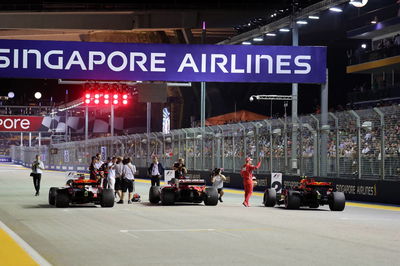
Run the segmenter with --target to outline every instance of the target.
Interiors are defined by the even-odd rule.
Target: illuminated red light
[[[104,97],[105,99],[109,99],[109,95],[107,94],[105,94]]]
[[[84,96],[88,99],[89,99],[91,95],[88,93]]]
[[[124,94],[123,96],[124,97],[122,98],[126,100],[128,97],[128,95]]]
[[[86,99],[85,102],[87,104],[91,103],[90,102],[90,99]]]
[[[122,104],[123,103],[125,105],[129,102],[127,100],[123,100]]]
[[[114,99],[113,104],[118,104],[118,100],[115,100]]]
[[[114,99],[118,99],[119,95],[118,97],[118,94],[114,94],[113,97]]]
[[[95,97],[97,99],[101,96],[99,94],[95,94],[94,98]]]
[[[104,104],[109,104],[109,100],[107,98],[105,101],[104,99]]]
[[[95,99],[94,102],[95,104],[99,104],[99,100],[97,99]]]

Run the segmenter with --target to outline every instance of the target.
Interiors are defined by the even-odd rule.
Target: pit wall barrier
[[[327,178],[319,178],[316,180],[321,181],[332,182],[336,190],[344,192],[347,200],[349,200],[393,204],[400,205],[400,182],[393,181],[377,180],[353,179]],[[242,178],[239,173],[233,173],[226,172],[222,173],[227,177],[227,183],[226,181],[223,187],[239,189],[243,189]],[[62,171],[67,171],[88,172],[88,167],[85,165],[45,165],[45,168],[49,170]],[[254,189],[256,191],[263,191],[267,188],[271,187],[271,178],[269,174],[258,174],[256,176],[258,184]],[[282,175],[282,183],[283,187],[292,187],[298,185],[301,178],[297,176]],[[206,180],[207,185],[211,185],[211,181],[210,172],[202,171],[189,171],[188,177],[193,178],[198,178]],[[137,168],[138,173],[137,177],[147,179],[147,168]],[[13,161],[13,163],[21,165],[30,168],[31,165],[22,161]]]

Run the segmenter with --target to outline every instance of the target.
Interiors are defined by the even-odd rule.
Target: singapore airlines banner
[[[10,40],[0,40],[0,77],[15,78],[44,78],[67,79],[102,80],[162,81],[246,82],[301,83],[324,83],[326,79],[326,47],[286,46],[240,45],[195,45],[112,43],[40,41]]]

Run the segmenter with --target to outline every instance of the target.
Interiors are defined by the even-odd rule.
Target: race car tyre
[[[285,207],[288,209],[299,209],[300,207],[301,201],[300,196],[292,191],[288,191],[288,193],[285,198]]]
[[[114,190],[112,189],[103,189],[103,190],[100,203],[101,207],[113,207],[114,205],[115,200],[114,195]]]
[[[48,200],[49,204],[51,205],[55,205],[56,196],[57,190],[59,188],[55,187],[51,187],[49,191]]]
[[[345,207],[345,194],[342,192],[333,192],[329,200],[329,207],[331,211],[343,211]]]
[[[158,204],[160,200],[161,190],[162,189],[158,186],[151,186],[149,192],[149,201],[153,204]]]
[[[264,193],[264,198],[263,202],[266,208],[267,207],[274,207],[276,204],[276,190],[273,188],[268,188]]]
[[[175,202],[175,192],[172,190],[164,190],[166,189],[162,190],[160,194],[161,202],[164,205],[173,205]]]
[[[55,197],[55,206],[59,208],[64,208],[69,206],[70,200],[69,196],[66,191],[62,191],[58,190]]]
[[[205,205],[210,206],[216,206],[218,204],[218,200],[219,196],[217,189],[213,188],[206,188],[205,190],[204,203]]]

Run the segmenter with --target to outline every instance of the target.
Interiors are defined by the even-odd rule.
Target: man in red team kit
[[[245,198],[243,204],[246,207],[250,207],[249,200],[252,194],[253,190],[253,170],[260,168],[261,162],[260,162],[255,166],[251,164],[252,160],[252,158],[248,157],[246,159],[246,163],[242,166],[241,175],[243,179],[244,188],[245,192]]]

